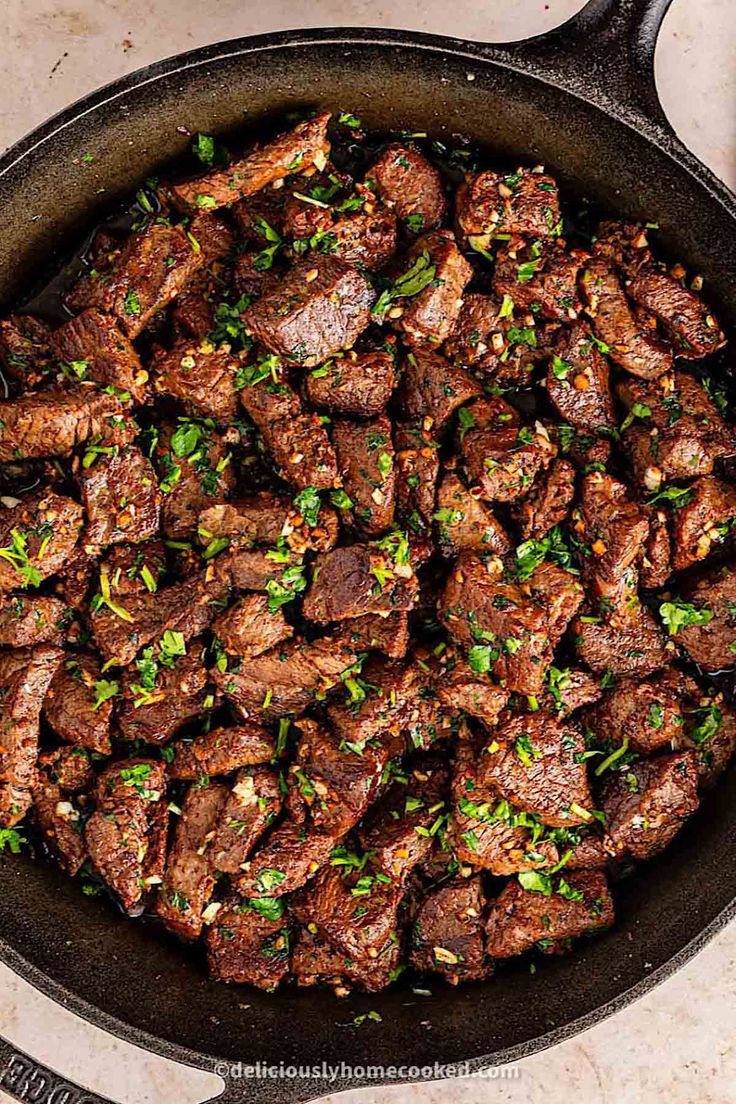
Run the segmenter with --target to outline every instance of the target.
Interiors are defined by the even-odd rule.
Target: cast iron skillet
[[[176,127],[226,134],[298,106],[350,109],[376,130],[411,127],[441,138],[465,133],[491,150],[541,161],[561,181],[593,197],[609,212],[659,222],[664,245],[706,277],[709,292],[732,325],[736,320],[736,198],[678,142],[663,116],[653,84],[655,36],[671,0],[592,0],[575,19],[541,38],[499,47],[406,32],[362,29],[301,31],[259,36],[208,47],[164,61],[114,83],[65,111],[20,142],[0,162],[0,299],[7,308],[69,249],[138,182],[184,153],[188,140]],[[736,772],[732,771],[663,856],[617,887],[617,929],[530,975],[527,963],[501,972],[490,982],[453,990],[436,982],[432,1000],[401,990],[338,1001],[328,992],[288,991],[272,996],[212,982],[189,952],[90,898],[50,866],[8,855],[0,864],[0,957],[19,974],[71,1010],[132,1043],[212,1072],[220,1059],[243,1062],[414,1065],[468,1060],[472,1069],[513,1061],[585,1029],[644,993],[690,958],[736,911],[736,871],[731,848],[736,831]],[[358,1078],[227,1081],[220,1102],[300,1101],[369,1082]],[[22,1098],[105,1104],[102,1097],[71,1087],[68,1096],[43,1094],[61,1082],[6,1044],[0,1046],[0,1085]],[[375,1008],[383,1020],[352,1026],[354,1016]],[[417,1071],[381,1080],[417,1080]],[[78,160],[86,149],[94,152],[93,163]]]

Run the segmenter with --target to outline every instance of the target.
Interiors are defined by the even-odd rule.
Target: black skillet
[[[676,139],[659,106],[653,79],[655,37],[671,0],[591,0],[579,15],[549,35],[501,47],[400,31],[349,29],[285,32],[208,46],[129,75],[76,104],[21,141],[0,160],[0,299],[8,308],[144,178],[183,154],[189,141],[177,127],[226,135],[304,105],[351,110],[370,128],[425,130],[441,140],[466,133],[489,151],[544,163],[565,185],[598,201],[604,210],[660,224],[663,244],[706,277],[707,287],[731,325],[736,321],[736,198]],[[733,770],[664,855],[617,886],[617,930],[530,973],[527,962],[501,972],[489,983],[452,990],[436,982],[432,999],[402,989],[338,1002],[329,992],[285,991],[273,996],[213,983],[191,953],[89,898],[52,867],[17,856],[0,856],[0,957],[17,973],[68,1008],[121,1038],[181,1062],[219,1073],[218,1061],[413,1066],[466,1061],[470,1070],[517,1060],[587,1028],[647,991],[688,959],[736,913],[736,869],[731,852],[736,830],[736,774]],[[0,1040],[0,1086],[22,1099],[108,1104],[100,1096],[77,1089]],[[244,1080],[228,1076],[222,1101],[303,1101],[368,1082],[366,1076]],[[407,1070],[370,1081],[417,1080],[421,1073]],[[383,1018],[353,1026],[354,1017],[371,1009]],[[94,152],[93,162],[79,160],[84,151]]]

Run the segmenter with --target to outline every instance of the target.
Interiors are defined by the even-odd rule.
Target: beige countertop
[[[521,37],[556,25],[580,7],[580,0],[454,0],[425,0],[421,3],[356,0],[276,0],[256,5],[233,0],[0,0],[0,38],[4,46],[0,68],[6,90],[0,122],[0,148],[8,145],[56,111],[105,82],[162,57],[209,42],[276,29],[310,26],[365,25],[403,27],[491,41]],[[673,1104],[736,1104],[736,925],[731,925],[685,968],[641,1001],[574,1039],[519,1063],[513,1079],[473,1080],[361,1090],[322,1099],[325,1104],[437,1104],[450,1098],[461,1104],[648,1104],[661,1099]],[[74,1080],[124,1104],[194,1104],[218,1092],[219,1079],[143,1052],[84,1023],[0,966],[0,1033],[22,1049]],[[676,0],[664,26],[657,57],[657,78],[664,106],[679,135],[732,187],[736,187],[736,28],[733,0]],[[0,1091],[0,1104],[11,1099]]]

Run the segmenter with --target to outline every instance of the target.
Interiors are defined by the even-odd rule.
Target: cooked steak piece
[[[697,359],[709,355],[725,343],[725,338],[715,317],[700,297],[668,273],[651,268],[640,271],[626,285],[627,294],[637,303],[657,317],[669,333],[675,345],[678,356],[690,359]]]
[[[303,173],[314,166],[320,169],[325,165],[330,148],[326,130],[331,114],[323,113],[301,123],[262,146],[256,146],[242,159],[194,180],[171,187],[171,195],[177,206],[188,211],[204,210],[209,211],[225,206],[231,206],[236,200],[253,195],[270,185],[276,184],[292,173]]]
[[[368,324],[375,293],[366,278],[354,268],[338,258],[319,255],[300,260],[291,268],[276,288],[267,292],[243,313],[243,320],[248,332],[271,352],[284,357],[292,363],[307,367],[319,364],[342,349],[349,349]]]
[[[238,374],[243,358],[231,353],[227,343],[216,347],[207,337],[198,343],[181,338],[168,350],[160,350],[152,361],[153,383],[156,393],[177,399],[195,416],[211,417],[220,422],[233,421],[236,416],[238,405]]]
[[[587,264],[581,280],[582,290],[596,337],[608,347],[611,357],[619,366],[633,375],[645,379],[655,379],[672,368],[672,352],[646,333],[628,302],[618,277],[607,261],[595,258]]]
[[[156,652],[152,646],[144,650],[141,657],[124,673],[122,687],[122,702],[119,712],[119,723],[123,739],[151,744],[165,744],[186,722],[196,719],[206,707],[207,687],[207,672],[203,665],[201,642],[193,641],[185,654],[175,657]]]
[[[690,580],[683,593],[684,601],[678,598],[671,604],[665,603],[659,607],[661,616],[668,616],[669,632],[684,649],[692,661],[705,670],[716,671],[733,667],[736,662],[736,574],[731,563]]]
[[[153,538],[158,533],[161,504],[161,497],[155,472],[150,462],[135,445],[130,445],[119,451],[94,458],[89,465],[80,467],[78,478],[87,521],[83,544],[84,550],[88,555],[98,555],[102,549],[112,544],[142,542]]]
[[[556,459],[540,476],[525,499],[516,507],[515,512],[524,539],[540,540],[548,534],[550,530],[562,522],[567,516],[575,495],[575,468],[568,460]],[[491,549],[502,552],[507,550]]]
[[[633,275],[640,268],[652,266],[652,255],[648,241],[646,228],[640,224],[614,220],[604,220],[599,223],[593,245],[593,253],[597,256],[605,257],[612,263],[622,268],[627,275]]]
[[[94,584],[96,591],[91,603],[90,619],[95,642],[106,661],[115,659],[122,667],[131,662],[139,648],[153,639],[161,627],[160,598],[157,594],[159,579],[164,569],[164,548],[157,540],[140,547],[133,546],[114,546],[100,562],[96,580]]]
[[[608,362],[597,348],[586,324],[579,322],[562,330],[549,365],[546,381],[547,393],[562,417],[582,431],[599,433],[616,429],[616,419],[610,386]]]
[[[668,516],[664,509],[653,508],[648,511],[650,525],[650,529],[641,564],[640,579],[641,585],[646,588],[659,588],[665,585],[673,570],[673,551]]]
[[[464,296],[463,304],[452,332],[444,343],[443,350],[446,356],[452,360],[476,367],[484,373],[492,374],[499,364],[499,358],[508,347],[504,325],[507,316],[501,317],[502,310],[501,303],[491,296],[469,293]]]
[[[469,401],[482,395],[482,389],[475,379],[464,369],[453,364],[438,353],[418,349],[407,357],[404,365],[401,392],[402,410],[409,420],[420,422],[424,428],[439,433],[455,411]]]
[[[116,679],[106,678],[96,657],[90,654],[78,653],[60,665],[49,686],[43,705],[44,717],[57,736],[63,741],[106,755],[111,753],[111,725],[114,700],[119,690],[119,684]]]
[[[266,911],[257,908],[259,903],[232,897],[219,909],[206,937],[208,966],[211,976],[220,981],[248,984],[268,992],[274,991],[289,972],[290,937],[285,915],[274,904]]]
[[[0,321],[0,365],[10,379],[22,385],[26,389],[36,388],[50,370],[50,352],[49,347],[50,331],[47,324],[31,315],[14,315]]]
[[[673,530],[672,543],[674,551],[673,566],[676,571],[682,570],[706,558],[718,545],[730,539],[730,534],[736,515],[736,487],[713,476],[704,476],[695,481],[690,488],[690,497],[683,498],[684,504],[674,510],[672,526]]]
[[[339,679],[342,673],[354,664],[357,658],[355,651],[330,636],[310,642],[290,641],[279,647],[249,660],[237,670],[221,671],[214,669],[211,673],[213,680],[244,718],[255,717],[266,722],[291,713],[299,714],[313,701],[316,694],[328,691]]]
[[[562,874],[559,879],[553,879],[549,893],[524,889],[518,882],[510,880],[491,904],[486,924],[486,953],[493,958],[507,958],[530,950],[537,946],[544,950],[555,949],[561,941],[567,941],[588,933],[611,927],[614,921],[614,909],[605,874],[597,871]]]
[[[46,845],[64,870],[72,877],[77,874],[87,858],[87,849],[84,841],[82,816],[80,810],[59,785],[49,779],[45,772],[40,772],[32,791],[33,801],[33,816]]]
[[[222,645],[226,652],[244,659],[250,659],[263,653],[293,636],[293,628],[286,621],[280,609],[273,611],[269,608],[269,598],[260,594],[250,594],[240,599],[214,622],[212,628],[215,635]]]
[[[39,772],[44,772],[50,781],[59,785],[62,790],[71,793],[80,793],[92,790],[98,779],[92,767],[89,752],[79,744],[63,745],[51,751],[41,752],[38,758]]]
[[[550,667],[548,674],[549,691],[545,704],[550,711],[554,711],[565,717],[576,710],[592,704],[599,700],[603,692],[600,681],[585,671],[570,668],[562,669]]]
[[[118,897],[124,909],[132,915],[138,911],[149,888],[159,883],[162,875],[167,819],[166,803],[161,796],[165,789],[164,764],[153,760],[136,758],[116,761],[105,767],[98,780],[97,791],[97,807],[86,822],[84,833],[86,845],[94,868]]]
[[[365,537],[377,537],[390,528],[394,521],[396,472],[391,420],[384,415],[367,422],[334,421],[332,438],[343,488],[353,504],[353,517],[356,530]]]
[[[475,426],[466,433],[461,447],[468,475],[480,489],[482,497],[489,501],[511,502],[525,494],[540,471],[550,464],[557,451],[550,439],[548,430],[538,421],[533,428],[526,426],[519,428],[509,425],[502,428]]]
[[[295,554],[278,550],[249,550],[236,548],[235,551],[219,556],[212,564],[214,578],[225,587],[241,590],[275,594],[274,602],[282,597],[286,602],[296,598],[299,591],[295,587],[303,589],[303,560]]]
[[[585,591],[573,574],[553,563],[545,560],[540,563],[529,577],[525,585],[532,597],[544,610],[547,615],[547,631],[553,645],[557,644],[572,619],[584,601]]]
[[[176,338],[182,338],[189,341],[200,342],[211,334],[216,326],[216,313],[217,307],[223,296],[223,291],[220,278],[212,275],[207,268],[199,271],[178,295],[171,308],[172,331]]]
[[[277,545],[282,539],[288,547],[300,553],[309,549],[315,551],[329,551],[337,542],[339,525],[335,511],[322,503],[313,515],[310,511],[306,518],[291,498],[262,491],[252,497],[210,507],[199,516],[199,531],[208,541],[214,538],[226,538],[239,545]],[[311,504],[316,508],[316,501]]]
[[[520,169],[516,173],[504,175],[489,171],[468,174],[458,189],[455,198],[455,219],[458,236],[463,244],[487,247],[495,235],[506,234],[533,239],[544,239],[558,232],[557,228],[560,218],[558,189],[554,179],[542,173]]]
[[[54,597],[11,594],[4,596],[0,608],[0,647],[19,648],[45,643],[62,644],[66,608],[63,602]]]
[[[71,390],[28,393],[20,398],[0,402],[0,462],[5,463],[21,459],[69,456],[76,447],[97,438],[110,445],[123,444],[132,438],[134,432],[125,419],[125,408],[118,398],[104,393]]]
[[[627,485],[605,473],[595,471],[584,477],[581,486],[581,503],[575,528],[586,550],[583,563],[585,575],[594,597],[605,601],[607,609],[612,603],[618,606],[626,595],[629,584],[629,570],[641,559],[649,533],[649,522],[643,510],[631,500]]]
[[[373,270],[382,268],[395,251],[397,234],[396,217],[389,209],[378,204],[376,196],[362,185],[358,185],[355,196],[351,197],[349,210],[341,203],[336,206],[317,206],[312,197],[295,191],[285,205],[284,218],[284,234],[293,239],[293,248],[299,255],[313,249],[312,259],[318,259],[321,254],[326,252],[362,269]]]
[[[473,274],[472,268],[459,250],[450,230],[434,230],[417,239],[406,256],[403,274],[410,272],[419,263],[426,272],[432,272],[432,280],[418,293],[403,299],[397,324],[405,341],[412,346],[430,345],[439,346],[452,333],[461,309],[464,290]]]
[[[384,410],[391,396],[396,380],[396,372],[393,358],[388,352],[380,351],[358,353],[353,350],[343,356],[337,355],[305,376],[305,395],[309,403],[335,413],[365,417],[374,417]]]
[[[392,536],[373,544],[358,544],[339,548],[316,557],[311,581],[303,605],[303,615],[309,620],[324,624],[365,615],[412,609],[418,592],[418,582],[411,565],[408,552],[403,553],[399,544],[397,553],[394,545],[386,545]]]
[[[337,995],[345,995],[349,990],[349,982],[345,974],[350,960],[334,946],[305,927],[299,927],[292,949],[291,962],[291,973],[298,987],[310,987],[321,985],[332,987]],[[379,980],[383,977],[380,962],[373,971]]]
[[[88,309],[62,325],[50,337],[50,348],[53,355],[62,362],[73,362],[74,374],[86,380],[93,380],[103,385],[111,385],[117,390],[130,393],[137,402],[145,401],[148,373],[144,370],[137,352],[129,339],[118,325],[116,319],[95,309]]]
[[[334,837],[313,831],[308,831],[304,823],[286,820],[270,834],[265,844],[246,865],[247,871],[234,880],[235,887],[245,895],[258,898],[280,897],[303,887],[326,863],[335,845]]]
[[[338,486],[337,463],[333,447],[319,416],[305,412],[296,393],[285,384],[275,384],[262,381],[241,391],[241,403],[263,436],[264,442],[283,478],[288,482],[302,489],[310,486],[318,490]]]
[[[725,704],[719,694],[714,697],[701,697],[696,707],[687,710],[687,724],[674,746],[678,751],[685,747],[691,748],[694,755],[701,788],[711,788],[732,761],[736,752],[736,713]]]
[[[645,860],[660,852],[670,843],[685,821],[698,807],[698,776],[694,755],[690,750],[649,759],[640,759],[607,779],[600,794],[600,805],[606,817],[607,832],[617,852],[627,854],[637,860]]]
[[[213,431],[208,423],[180,419],[177,427],[164,423],[159,432],[154,456],[161,494],[161,527],[166,537],[177,540],[188,539],[196,533],[200,516],[212,502],[223,499],[234,489],[235,479],[231,462],[232,454],[226,448],[226,439]]]
[[[391,659],[400,659],[405,657],[408,651],[410,636],[407,611],[395,611],[386,615],[370,614],[342,622],[338,635],[355,652],[378,650]]]
[[[585,255],[573,252],[568,254],[559,244],[542,247],[538,241],[497,255],[494,267],[492,286],[499,299],[508,296],[517,310],[530,311],[545,319],[569,322],[576,319],[582,308],[577,291],[577,276]]]
[[[669,745],[675,746],[685,723],[686,697],[698,697],[700,693],[698,685],[674,668],[668,668],[663,672],[644,680],[633,678],[620,678],[593,710],[585,712],[584,724],[602,741],[618,745],[625,743],[634,751],[647,755]]]
[[[489,977],[493,968],[492,961],[486,955],[484,945],[483,915],[485,910],[485,901],[480,878],[474,877],[451,882],[430,892],[423,901],[412,927],[410,962],[420,971],[440,974],[452,984]]]
[[[395,142],[387,145],[368,170],[367,180],[375,189],[388,207],[393,209],[406,230],[412,234],[419,234],[437,228],[446,216],[447,205],[440,173],[420,152],[412,147]]]
[[[9,828],[21,820],[31,802],[31,789],[36,779],[36,761],[38,750],[39,722],[43,700],[49,685],[63,658],[63,651],[51,645],[38,645],[32,648],[24,648],[0,653],[0,779],[0,827]]]
[[[509,695],[508,691],[492,683],[487,675],[476,674],[467,662],[461,659],[456,659],[452,667],[448,667],[437,683],[437,694],[441,702],[450,709],[475,716],[483,720],[489,727],[495,725],[508,701]]]
[[[11,506],[0,505],[0,593],[30,586],[37,587],[47,578],[61,571],[77,544],[83,518],[82,508],[70,498],[59,495],[49,490],[40,490],[21,500],[11,500],[16,504]]]
[[[246,722],[241,725],[227,728],[215,728],[191,739],[185,737],[178,740],[174,746],[174,757],[166,772],[171,778],[196,781],[201,778],[229,774],[239,768],[268,762],[276,756],[274,740],[267,730],[254,722]]]
[[[190,785],[181,807],[181,814],[177,817],[174,837],[168,854],[163,881],[155,900],[155,912],[167,928],[184,939],[195,939],[200,935],[204,921],[204,913],[215,885],[215,870],[212,843],[219,819],[228,797],[228,787],[219,783],[210,783],[204,786]]]
[[[572,622],[573,641],[579,657],[595,674],[604,675],[609,672],[616,677],[644,677],[658,670],[668,662],[669,656],[660,627],[648,608],[632,593],[608,621],[591,613],[582,613]]]
[[[215,868],[219,871],[231,874],[240,873],[259,839],[265,830],[277,817],[282,801],[278,774],[272,769],[262,765],[239,770],[230,793],[220,815],[215,836],[210,849]]]
[[[395,424],[394,433],[397,467],[397,514],[400,521],[413,533],[420,533],[430,527],[435,510],[436,489],[439,472],[439,453],[437,443],[418,426],[403,425]]]

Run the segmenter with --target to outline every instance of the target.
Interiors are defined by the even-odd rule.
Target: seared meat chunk
[[[355,196],[356,206],[346,210],[341,203],[335,207],[315,205],[311,197],[295,191],[285,205],[284,218],[284,234],[292,238],[295,251],[301,253],[313,248],[312,259],[316,259],[324,252],[367,270],[379,269],[389,260],[396,248],[396,217],[390,210],[377,204],[375,195],[360,184]]]
[[[47,324],[31,315],[15,315],[0,321],[0,365],[9,378],[29,389],[36,387],[50,370],[49,328]]]
[[[672,368],[672,353],[654,338],[648,335],[638,320],[629,304],[617,275],[608,262],[602,259],[593,259],[588,263],[582,277],[582,289],[596,337],[608,347],[611,357],[619,366],[633,375],[645,379],[655,379]]]
[[[593,252],[596,256],[605,257],[613,264],[623,269],[627,275],[632,275],[642,268],[652,266],[652,255],[648,241],[646,228],[640,224],[614,220],[602,220],[599,224],[593,246]]]
[[[37,587],[47,578],[61,571],[74,550],[82,524],[82,508],[71,499],[47,490],[34,493],[10,506],[0,505],[0,593],[30,586]]]
[[[671,603],[665,603],[660,606],[660,614],[667,619],[670,634],[684,649],[692,661],[705,670],[716,671],[733,667],[736,661],[736,572],[732,565],[728,564],[691,580],[684,590],[684,600],[677,598]]]
[[[240,599],[233,606],[217,618],[213,625],[213,631],[227,653],[247,659],[260,655],[293,636],[293,629],[286,621],[281,610],[270,611],[269,600],[266,596],[258,594],[250,594]]]
[[[550,464],[557,450],[550,440],[548,430],[538,421],[534,428],[523,426],[484,427],[477,424],[466,433],[461,447],[467,471],[471,479],[480,488],[482,497],[489,501],[511,502],[525,494],[540,471]]]
[[[391,437],[392,421],[385,415],[367,422],[336,421],[333,426],[332,438],[343,488],[353,504],[353,516],[356,530],[365,537],[377,537],[390,528],[394,520],[396,479],[394,446]]]
[[[120,687],[117,681],[105,678],[96,657],[90,654],[78,653],[61,664],[50,684],[43,705],[43,712],[46,720],[60,740],[106,755],[111,754],[111,736],[110,732],[114,700]]]
[[[380,195],[386,205],[394,210],[407,231],[415,235],[434,229],[444,220],[447,208],[440,172],[415,148],[395,142],[388,144],[368,170],[368,181]]]
[[[575,495],[575,468],[568,460],[557,459],[540,476],[525,499],[516,508],[516,516],[525,540],[532,539],[539,540],[546,536],[549,531],[565,519]]]
[[[235,880],[236,888],[245,895],[258,898],[280,897],[304,886],[326,863],[334,847],[335,839],[331,836],[308,830],[304,823],[286,820],[273,831],[266,842],[250,861],[246,862],[246,872]]]
[[[164,548],[157,540],[138,548],[134,545],[113,547],[100,563],[96,590],[101,600],[92,600],[90,618],[96,644],[106,661],[114,659],[122,666],[131,662],[139,648],[151,641],[161,627],[160,599],[157,595],[158,581],[164,569]]]
[[[668,331],[675,345],[678,356],[690,359],[697,359],[709,355],[725,343],[725,338],[716,319],[699,295],[667,273],[653,268],[640,271],[626,285],[627,294],[643,308],[656,316]]]
[[[417,970],[441,974],[452,984],[472,980],[478,980],[488,977],[492,971],[492,962],[485,954],[483,921],[485,902],[480,878],[475,877],[452,882],[430,892],[424,900],[414,921],[410,960]]]
[[[78,479],[87,519],[87,525],[84,536],[84,551],[90,555],[95,555],[108,545],[125,542],[134,543],[146,541],[155,536],[159,527],[161,497],[153,466],[134,444],[119,451],[98,457],[89,465],[80,469]]]
[[[180,540],[192,537],[197,531],[199,517],[213,501],[226,497],[235,485],[230,452],[226,450],[225,440],[211,428],[211,423],[180,419],[177,427],[166,423],[159,431],[154,458],[159,478],[159,488],[162,494],[161,507],[161,527],[166,537]]]
[[[668,516],[663,509],[652,508],[648,511],[650,528],[641,564],[640,581],[644,588],[659,588],[665,585],[673,570],[673,551]]]
[[[588,328],[582,321],[563,329],[550,362],[546,382],[548,395],[562,417],[582,431],[599,433],[615,429],[616,420],[609,380],[609,369],[608,362],[596,346]]]
[[[304,366],[314,366],[343,349],[349,349],[368,324],[375,293],[366,278],[354,268],[338,258],[320,255],[307,258],[296,263],[275,288],[267,292],[243,313],[243,321],[248,331],[271,352],[282,356],[292,363]]]
[[[397,321],[405,341],[413,346],[430,345],[438,346],[452,333],[461,309],[464,290],[473,274],[472,268],[459,250],[450,230],[435,230],[420,237],[411,248],[406,258],[404,273],[412,271],[417,264],[433,274],[431,282],[415,295],[402,301],[402,313]]]
[[[285,601],[293,599],[287,597],[287,591],[294,599],[303,587],[303,561],[295,554],[278,551],[236,549],[234,551],[217,558],[214,563],[213,568],[216,580],[226,588],[267,593],[274,591],[277,597],[283,597]]]
[[[155,911],[166,927],[184,939],[194,939],[201,933],[205,910],[215,885],[215,868],[211,843],[228,796],[228,788],[223,784],[211,782],[205,786],[191,785],[181,806],[181,814],[177,817],[174,838],[167,857],[164,877],[155,902]]]
[[[489,728],[496,724],[509,698],[508,691],[493,684],[487,675],[476,674],[467,662],[458,658],[452,667],[447,669],[437,683],[437,694],[441,702],[449,708],[481,718]]]
[[[713,476],[705,476],[695,481],[673,515],[673,545],[674,551],[673,566],[676,571],[682,570],[706,558],[714,548],[729,538],[733,522],[736,517],[736,487]]]
[[[574,644],[581,660],[596,674],[604,675],[608,672],[616,677],[644,677],[658,670],[667,663],[669,657],[660,627],[648,608],[641,603],[633,591],[608,619],[589,613],[583,613],[572,622]]]
[[[558,245],[548,245],[543,248],[538,241],[528,246],[501,254],[496,257],[492,286],[499,299],[508,296],[517,310],[530,311],[546,319],[567,322],[575,319],[582,308],[577,293],[577,275],[582,262],[582,255],[567,252]]]
[[[544,239],[556,232],[560,217],[558,189],[554,179],[542,173],[520,169],[516,173],[504,175],[489,171],[468,174],[456,193],[455,219],[458,236],[464,245],[488,247],[495,235],[506,234],[533,239]]]
[[[270,907],[267,913],[248,900],[235,897],[224,903],[207,932],[207,957],[211,976],[220,981],[248,984],[269,992],[274,991],[289,972],[289,932],[283,912],[276,906]]]
[[[397,467],[397,512],[400,522],[415,534],[430,527],[435,510],[436,489],[439,472],[439,455],[437,443],[419,426],[396,424],[394,431]]]
[[[40,772],[32,790],[34,819],[43,837],[45,843],[65,871],[72,877],[78,873],[87,857],[87,849],[84,841],[82,816],[79,808],[62,789],[60,785],[52,781],[45,772]]]
[[[216,869],[231,874],[240,873],[244,864],[251,854],[258,840],[265,830],[277,817],[281,804],[281,795],[278,773],[264,765],[239,769],[230,793],[222,810],[211,847],[212,858]]]
[[[32,648],[24,648],[0,653],[0,764],[0,827],[9,828],[21,820],[31,802],[31,789],[36,779],[36,761],[38,750],[39,720],[44,697],[51,681],[63,658],[63,651],[51,645],[38,645]]]
[[[394,539],[392,535],[374,544],[356,544],[319,555],[315,560],[312,579],[303,604],[303,614],[308,620],[325,623],[372,614],[386,613],[397,610],[412,610],[418,591],[418,582],[411,565],[408,552],[403,553],[401,543],[387,544]]]
[[[41,752],[38,758],[39,772],[44,772],[51,782],[58,784],[62,790],[72,793],[85,793],[93,788],[97,781],[97,777],[91,765],[90,754],[84,747],[78,745],[63,745],[51,751]]]
[[[79,445],[96,438],[104,441],[108,445],[124,443],[132,438],[133,431],[125,419],[125,408],[119,399],[109,394],[71,390],[28,393],[20,398],[0,402],[0,462],[5,463],[16,460],[50,456],[67,457]]]
[[[584,590],[574,575],[555,564],[545,560],[538,565],[525,583],[532,597],[544,610],[547,616],[547,631],[553,644],[557,643],[584,600]]]
[[[344,976],[349,959],[329,942],[314,934],[307,927],[299,927],[292,950],[291,961],[291,973],[298,987],[312,987],[318,985],[325,985],[333,987],[336,995],[345,995],[348,990],[348,979]],[[375,970],[377,977],[382,977],[380,963]]]
[[[238,404],[238,373],[243,359],[231,353],[228,344],[216,346],[206,338],[198,343],[183,339],[178,340],[170,350],[160,350],[152,362],[156,393],[177,399],[195,416],[210,417],[223,422],[235,420]]]
[[[365,417],[374,417],[385,409],[395,385],[396,375],[393,357],[389,353],[381,351],[359,353],[352,351],[342,356],[336,356],[305,376],[305,396],[310,403],[335,413]]]
[[[639,760],[629,766],[625,772],[617,772],[607,779],[600,796],[601,807],[606,817],[607,830],[615,850],[640,860],[648,859],[662,850],[670,843],[685,821],[698,807],[698,776],[694,755],[690,750],[674,754]]]
[[[550,667],[548,674],[549,691],[546,702],[546,707],[564,717],[585,706],[593,704],[601,698],[603,690],[598,680],[590,674],[582,670],[566,668],[562,669]]]
[[[130,393],[138,402],[144,401],[147,373],[143,368],[139,357],[129,338],[124,334],[114,318],[94,309],[89,309],[64,324],[53,333],[50,340],[51,352],[62,362],[73,362],[82,378],[113,386],[117,390]]]
[[[614,921],[613,904],[605,875],[597,870],[564,874],[552,880],[549,893],[527,890],[516,881],[510,881],[491,904],[486,924],[486,952],[492,958],[506,958],[529,951],[539,944],[545,950],[581,935],[611,927]]]
[[[687,725],[675,744],[676,749],[692,748],[701,788],[711,788],[732,761],[736,752],[736,713],[726,705],[719,694],[711,697],[700,697],[698,705],[687,710]]]
[[[585,713],[585,725],[600,739],[618,745],[626,742],[631,749],[645,755],[677,742],[685,722],[684,694],[699,694],[697,685],[673,668],[669,668],[660,674],[644,680],[633,678],[620,678],[594,709]]]
[[[256,146],[242,159],[195,180],[173,186],[171,192],[174,202],[183,209],[189,211],[203,210],[208,211],[233,204],[236,200],[253,195],[268,186],[283,180],[288,174],[305,172],[313,166],[324,168],[330,147],[326,131],[331,114],[323,113],[301,123],[262,146]]]
[[[286,385],[262,382],[245,388],[241,395],[243,407],[253,420],[263,436],[264,442],[283,478],[301,489],[310,486],[319,489],[334,487],[338,484],[337,465],[334,451],[322,422],[316,414],[308,414],[303,409],[297,394]]]
[[[66,606],[58,598],[43,596],[29,596],[16,594],[4,596],[0,605],[0,647],[20,648],[45,643],[61,645]]]
[[[386,615],[370,614],[344,621],[341,626],[340,635],[351,649],[359,653],[365,651],[380,651],[389,658],[400,659],[405,657],[408,649],[410,636],[409,632],[408,615],[406,611],[395,611]]]
[[[254,722],[245,722],[241,725],[228,728],[215,728],[191,739],[185,738],[179,739],[174,746],[174,757],[168,769],[169,776],[176,779],[196,780],[205,777],[229,774],[239,768],[267,762],[275,757],[275,744],[268,731]]]
[[[123,701],[119,714],[119,722],[123,739],[155,744],[165,744],[183,724],[196,718],[205,709],[207,673],[203,665],[202,648],[194,641],[185,655],[169,656],[162,652],[157,656],[152,646],[144,650],[140,659],[123,674]]]
[[[619,604],[629,585],[628,569],[632,568],[641,557],[649,534],[649,523],[644,511],[630,499],[627,485],[604,473],[596,471],[584,477],[581,489],[581,504],[576,528],[588,553],[584,559],[584,570],[591,583],[595,597]]]
[[[494,297],[469,292],[463,299],[463,304],[452,332],[444,343],[443,349],[446,356],[463,364],[476,366],[480,370],[489,374],[497,367],[499,357],[505,350],[507,345],[500,304]]]
[[[454,411],[469,401],[482,395],[482,389],[475,379],[464,369],[453,364],[438,353],[418,349],[408,356],[404,366],[401,395],[403,412],[410,420],[420,422],[426,429],[431,427],[434,432],[440,432]]]
[[[304,519],[293,499],[268,492],[262,492],[252,497],[210,507],[201,514],[199,520],[199,531],[208,540],[215,538],[226,538],[240,545],[277,545],[282,538],[287,546],[299,552],[309,549],[316,551],[327,551],[337,543],[338,523],[336,512],[323,504],[317,511],[315,524]]]

